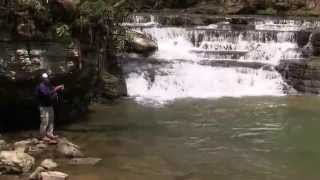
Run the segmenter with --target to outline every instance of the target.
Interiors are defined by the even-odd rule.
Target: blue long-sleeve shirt
[[[52,106],[54,102],[55,99],[56,101],[57,93],[54,91],[54,87],[52,86],[50,82],[43,82],[41,83],[40,83],[37,89],[37,95],[40,107],[41,106],[46,106],[44,107]]]

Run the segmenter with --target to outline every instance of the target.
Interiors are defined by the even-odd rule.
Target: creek
[[[269,97],[226,98],[212,99],[193,99],[189,98],[178,100],[160,107],[149,106],[139,103],[132,99],[125,100],[109,105],[92,105],[92,112],[80,122],[64,127],[61,133],[82,147],[85,153],[95,157],[99,157],[103,159],[97,166],[74,166],[62,165],[65,172],[69,173],[73,179],[82,180],[128,179],[135,180],[183,180],[255,180],[259,179],[274,180],[298,180],[302,179],[315,180],[319,179],[320,175],[318,168],[320,164],[320,146],[318,141],[320,124],[319,115],[320,97],[299,96]]]
[[[59,133],[82,147],[85,154],[104,159],[96,166],[73,166],[61,163],[61,170],[71,175],[71,179],[86,180],[219,180],[318,180],[320,176],[320,144],[318,139],[320,123],[320,96],[297,95],[296,91],[285,82],[276,68],[281,60],[297,61],[306,58],[305,50],[298,45],[299,33],[311,31],[319,27],[319,21],[304,19],[286,19],[267,17],[250,17],[245,25],[233,25],[228,18],[213,24],[202,26],[188,26],[184,27],[161,23],[155,16],[142,15],[134,17],[125,25],[134,30],[147,33],[156,41],[159,47],[155,53],[148,57],[129,55],[121,60],[128,88],[129,98],[103,105],[99,104],[92,105],[90,113],[80,121],[61,127]]]
[[[298,44],[299,33],[320,27],[318,21],[299,19],[283,19],[267,17],[250,18],[245,26],[231,24],[229,19],[205,26],[189,26],[185,27],[163,24],[154,15],[135,16],[126,26],[141,32],[148,33],[158,44],[158,50],[152,56],[146,57],[132,56],[122,59],[122,63],[130,97],[110,105],[93,105],[92,111],[84,121],[65,127],[63,132],[86,149],[87,153],[105,159],[96,167],[65,167],[78,179],[100,180],[104,179],[159,180],[255,180],[259,179],[272,180],[298,180],[303,179],[314,180],[319,179],[320,147],[318,140],[320,123],[319,113],[320,98],[316,96],[297,95],[276,70],[276,66],[283,60],[296,61],[305,58],[304,51]]]

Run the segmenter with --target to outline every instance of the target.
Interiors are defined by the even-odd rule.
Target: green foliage
[[[97,18],[105,16],[108,10],[108,7],[105,1],[101,0],[96,0],[98,1],[85,1],[79,5],[81,6],[78,7],[81,16],[85,16],[93,18],[93,17]]]
[[[126,11],[120,7],[116,8],[112,6],[112,1],[98,0],[82,0],[77,7],[79,16],[75,20],[73,26],[73,32],[82,36],[78,39],[86,40],[93,46],[104,49],[106,51],[115,53],[123,48],[123,38],[125,35],[125,29],[121,25],[127,15]],[[80,33],[76,32],[80,29]],[[84,38],[87,37],[87,39]]]
[[[60,40],[65,43],[71,43],[72,39],[71,35],[70,28],[67,24],[59,24],[56,28],[56,34],[59,39]]]
[[[60,2],[54,2],[54,0],[49,0],[48,4],[46,0],[14,0],[4,2],[0,1],[0,17],[7,21],[2,24],[12,23],[11,32],[16,32],[15,29],[22,23],[30,22],[35,25],[35,33],[31,35],[31,40],[36,33],[41,35],[52,34],[56,39],[63,43],[70,43],[75,41],[84,44],[91,49],[94,49],[100,52],[105,52],[110,57],[119,51],[123,50],[126,38],[126,30],[121,25],[127,15],[126,5],[125,0],[73,0],[66,2],[69,4],[63,4]]]
[[[63,37],[69,35],[70,35],[69,29],[70,30],[69,26],[65,24],[64,24],[60,26],[59,25],[56,29],[56,32],[59,37]]]

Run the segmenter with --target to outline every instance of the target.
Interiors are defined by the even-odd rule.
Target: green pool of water
[[[68,137],[73,141],[81,146],[87,155],[104,159],[100,163],[94,166],[74,166],[62,165],[63,169],[71,175],[72,179],[85,180],[221,180],[318,180],[320,176],[320,97],[312,96],[290,96],[288,97],[229,98],[205,100],[188,99],[180,100],[161,106],[142,105],[130,100],[124,100],[108,105],[92,105],[90,114],[77,123],[62,128],[61,133]]]

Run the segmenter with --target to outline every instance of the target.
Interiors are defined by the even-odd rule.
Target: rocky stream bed
[[[80,147],[74,144],[65,138],[62,137],[58,139],[58,144],[49,144],[43,141],[36,138],[29,138],[18,141],[12,141],[12,137],[10,142],[3,140],[3,136],[0,141],[0,165],[1,179],[19,179],[23,180],[28,179],[38,180],[36,179],[47,180],[64,180],[68,179],[69,175],[65,173],[59,171],[59,164],[82,165],[92,166],[100,162],[102,160],[99,158],[94,158],[85,156],[82,152]]]

